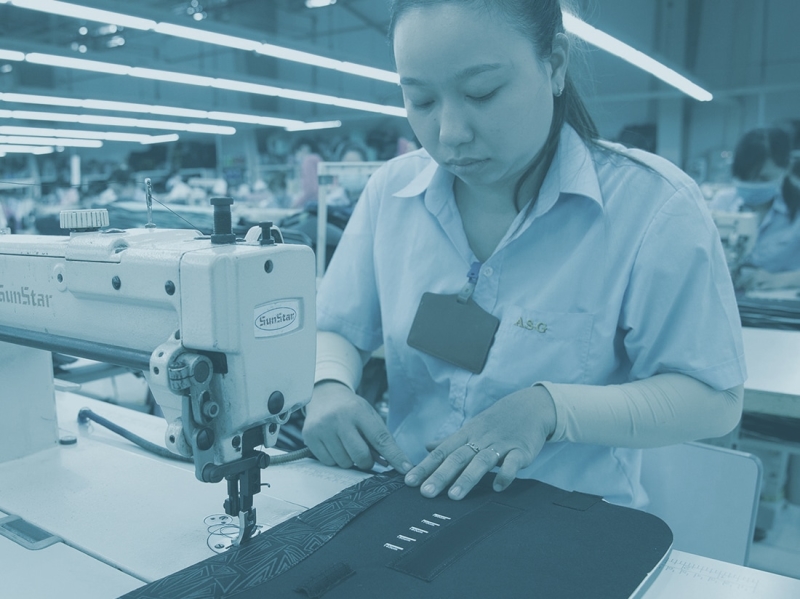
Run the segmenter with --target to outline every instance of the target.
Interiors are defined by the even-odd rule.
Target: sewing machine
[[[239,544],[249,539],[257,524],[252,497],[261,490],[260,471],[269,464],[269,456],[257,447],[274,445],[281,425],[311,398],[315,357],[315,271],[313,251],[304,246],[283,244],[279,230],[268,223],[252,228],[243,241],[231,234],[230,198],[213,198],[215,229],[209,237],[192,230],[161,230],[149,223],[146,228],[127,230],[109,229],[105,210],[71,211],[61,214],[62,227],[71,231],[69,236],[30,236],[0,235],[0,384],[4,414],[0,421],[0,464],[55,446],[60,442],[54,399],[51,350],[141,370],[168,423],[164,442],[170,451],[193,459],[196,479],[206,482],[227,481],[226,513],[239,520]]]
[[[730,212],[712,211],[712,217],[720,235],[726,259],[730,271],[733,275],[743,263],[755,246],[758,234],[759,226],[758,214],[751,212]]]

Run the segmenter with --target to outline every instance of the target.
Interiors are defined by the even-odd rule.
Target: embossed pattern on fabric
[[[346,524],[363,511],[404,486],[403,476],[396,472],[388,472],[367,479],[343,491],[321,504],[255,538],[242,548],[218,555],[126,594],[122,599],[219,599],[233,596],[264,583],[293,567],[333,538]]]

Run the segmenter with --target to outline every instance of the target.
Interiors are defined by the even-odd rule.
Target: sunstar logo
[[[0,303],[14,304],[24,306],[49,308],[53,296],[49,294],[38,293],[36,290],[26,286],[10,289],[0,283]]]
[[[256,337],[270,337],[285,334],[300,328],[301,324],[301,302],[297,300],[282,300],[258,306],[254,311],[254,328]]]

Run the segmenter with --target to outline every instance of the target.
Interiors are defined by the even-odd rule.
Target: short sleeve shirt
[[[565,125],[553,160],[535,202],[530,202],[518,215],[492,255],[482,264],[473,299],[501,321],[484,369],[477,375],[409,347],[406,340],[423,293],[458,294],[476,257],[469,247],[453,192],[454,177],[422,150],[393,159],[373,175],[356,207],[318,292],[318,328],[341,334],[361,350],[372,351],[383,344],[389,383],[389,428],[413,462],[426,456],[425,444],[443,439],[502,397],[538,382],[604,385],[624,383],[668,372],[684,373],[720,390],[740,385],[746,378],[739,316],[721,242],[699,189],[687,175],[665,160],[641,151],[585,144],[570,126]],[[568,442],[548,443],[532,465],[517,474],[569,489],[597,494],[620,504],[643,505],[647,499],[639,483],[640,451]]]

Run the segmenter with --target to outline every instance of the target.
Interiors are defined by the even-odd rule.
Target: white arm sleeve
[[[315,384],[325,380],[333,380],[343,383],[355,392],[360,382],[364,365],[369,354],[358,349],[344,337],[334,332],[317,331],[317,343]]]
[[[556,409],[556,428],[550,440],[575,442],[637,448],[654,447],[722,436],[732,430],[738,423],[741,416],[743,401],[743,385],[719,391],[685,374],[668,373],[625,384],[604,386],[540,383],[552,396]]]

